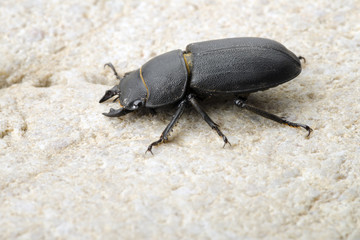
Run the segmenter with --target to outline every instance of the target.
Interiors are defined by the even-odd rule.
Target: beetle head
[[[114,101],[119,100],[121,108],[117,110],[111,109],[109,113],[103,114],[110,117],[117,117],[122,116],[141,107],[145,106],[145,100],[147,95],[147,91],[141,79],[139,69],[125,74],[123,78],[119,78],[121,82],[117,85],[116,85],[111,89],[106,91],[104,96],[98,101],[101,103],[113,97],[113,96],[117,96]]]

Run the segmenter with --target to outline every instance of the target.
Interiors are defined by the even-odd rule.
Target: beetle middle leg
[[[248,99],[241,98],[239,98],[235,100],[235,105],[237,105],[239,107],[244,108],[252,112],[261,116],[277,122],[283,124],[290,126],[290,127],[303,128],[308,131],[308,134],[307,136],[308,138],[313,130],[312,128],[311,128],[307,125],[299,123],[292,122],[285,119],[277,116],[275,115],[247,104],[246,101]]]
[[[162,133],[159,139],[160,140],[158,140],[154,142],[149,145],[146,152],[150,152],[152,155],[152,147],[157,145],[168,140],[168,136],[170,132],[176,123],[183,113],[185,108],[187,104],[187,99],[186,99],[184,100],[183,100],[179,103],[178,108],[174,115],[173,116],[172,120],[170,122]]]
[[[217,132],[219,136],[223,138],[224,144],[223,146],[224,148],[227,143],[230,145],[231,145],[227,138],[221,131],[219,128],[219,127],[207,114],[196,100],[194,95],[193,94],[189,94],[187,97],[191,104],[207,123],[209,126]]]

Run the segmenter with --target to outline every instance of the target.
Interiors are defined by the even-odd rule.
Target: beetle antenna
[[[106,63],[104,66],[104,68],[107,66],[111,68],[114,73],[114,74],[118,80],[122,80],[121,79],[118,74],[116,70],[115,69],[115,68],[112,63]]]

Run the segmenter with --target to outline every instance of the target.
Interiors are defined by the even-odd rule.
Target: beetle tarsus
[[[225,147],[226,144],[229,144],[231,147],[231,143],[228,140],[226,136],[223,134],[219,128],[218,124],[215,123],[207,114],[200,105],[195,98],[195,95],[191,94],[190,93],[187,97],[192,105],[196,110],[202,117],[211,128],[215,130],[218,134],[223,139],[224,143],[223,147]]]
[[[308,133],[306,137],[307,138],[309,138],[313,130],[312,128],[307,125],[298,123],[291,122],[285,119],[283,119],[284,123],[285,124],[291,127],[295,127],[299,128],[299,127],[303,128],[308,131]]]
[[[305,64],[306,62],[306,58],[302,56],[298,56],[298,58],[300,61],[303,60]]]
[[[179,103],[178,108],[174,115],[172,119],[163,132],[160,137],[160,139],[150,144],[146,152],[150,152],[152,155],[152,147],[157,145],[163,142],[167,141],[169,134],[172,130],[176,123],[183,113],[185,108],[187,104],[187,99],[184,99]]]
[[[145,155],[148,151],[149,152],[153,155],[154,155],[152,151],[152,147],[157,145],[161,143],[162,141],[163,143],[163,139],[160,138],[160,139],[150,144],[147,149],[145,153]]]
[[[224,142],[223,148],[225,148],[226,144],[229,144],[231,147],[231,144],[228,140],[226,136],[222,133],[218,127],[217,123],[215,127],[212,127],[212,129],[213,129],[217,132],[220,137],[222,137],[222,138]],[[208,124],[210,125],[209,122]]]
[[[310,135],[313,130],[312,129],[312,128],[307,125],[299,123],[292,122],[280,117],[279,117],[275,115],[247,104],[245,99],[240,98],[235,100],[235,105],[237,105],[239,107],[244,108],[248,110],[265,118],[272,120],[276,122],[290,126],[290,127],[303,128],[308,131],[308,133],[306,137],[309,138]]]
[[[307,136],[306,137],[306,138],[310,138],[310,136],[313,131],[314,130],[310,127],[306,125],[305,124],[305,128],[308,132]]]

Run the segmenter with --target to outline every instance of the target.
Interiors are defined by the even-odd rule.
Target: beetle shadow
[[[305,104],[304,98],[310,98],[305,93],[301,94],[292,94],[291,97],[284,91],[277,89],[266,90],[244,95],[239,95],[248,99],[247,103],[262,110],[272,112],[270,113],[285,114],[283,115],[290,114],[289,109]],[[234,95],[214,95],[206,98],[199,98],[198,100],[201,106],[203,106],[207,113],[213,115],[222,110],[230,110],[236,106],[234,102],[239,96]],[[143,108],[139,111],[134,112],[133,117],[145,117],[147,116],[152,117],[161,121],[167,121],[164,119],[168,119],[169,123],[176,110],[178,103],[176,103],[169,105],[153,109]],[[191,114],[199,115],[194,108],[190,105],[185,109],[184,115]]]
[[[301,113],[301,105],[305,104],[304,98],[309,98],[305,92],[299,95],[295,94],[287,95],[286,91],[281,91],[276,89],[253,93],[248,96],[248,104],[265,111],[279,116],[287,118],[294,113],[294,109],[299,108]],[[200,104],[211,118],[222,127],[224,122],[229,114],[237,117],[241,115],[260,120],[262,117],[251,112],[245,111],[235,105],[234,100],[238,98],[235,96],[223,96],[219,95],[202,99],[198,99]],[[142,118],[152,119],[154,126],[155,124],[159,135],[171,121],[176,111],[178,103],[177,103],[166,106],[157,108],[154,110],[143,108],[139,111],[135,111],[131,118],[135,121],[137,121]],[[189,104],[179,121],[171,132],[168,142],[172,142],[180,137],[184,131],[184,125],[186,125],[186,129],[189,130],[188,124],[190,124],[191,128],[198,128],[198,124],[203,124],[201,117],[193,107]],[[299,114],[297,110],[296,114]]]
[[[247,99],[248,104],[265,111],[269,111],[270,113],[282,115],[290,115],[294,108],[295,107],[301,111],[302,107],[301,106],[306,104],[311,96],[312,92],[301,92],[298,94],[294,94],[288,95],[286,89],[276,88],[278,89],[270,89],[249,94],[240,96]],[[209,113],[229,109],[235,106],[234,100],[239,96],[224,96],[221,95],[217,96],[212,96],[208,98],[201,100],[200,104],[206,108]]]
[[[252,105],[259,108],[263,110],[277,113],[282,114],[291,114],[291,113],[295,107],[297,109],[296,113],[300,112],[301,114],[301,109],[304,109],[304,105],[308,102],[309,97],[309,93],[301,92],[297,93],[292,92],[292,94],[287,94],[291,91],[285,91],[281,89],[277,88],[278,89],[272,89],[262,92],[252,93],[248,99],[248,104]]]

